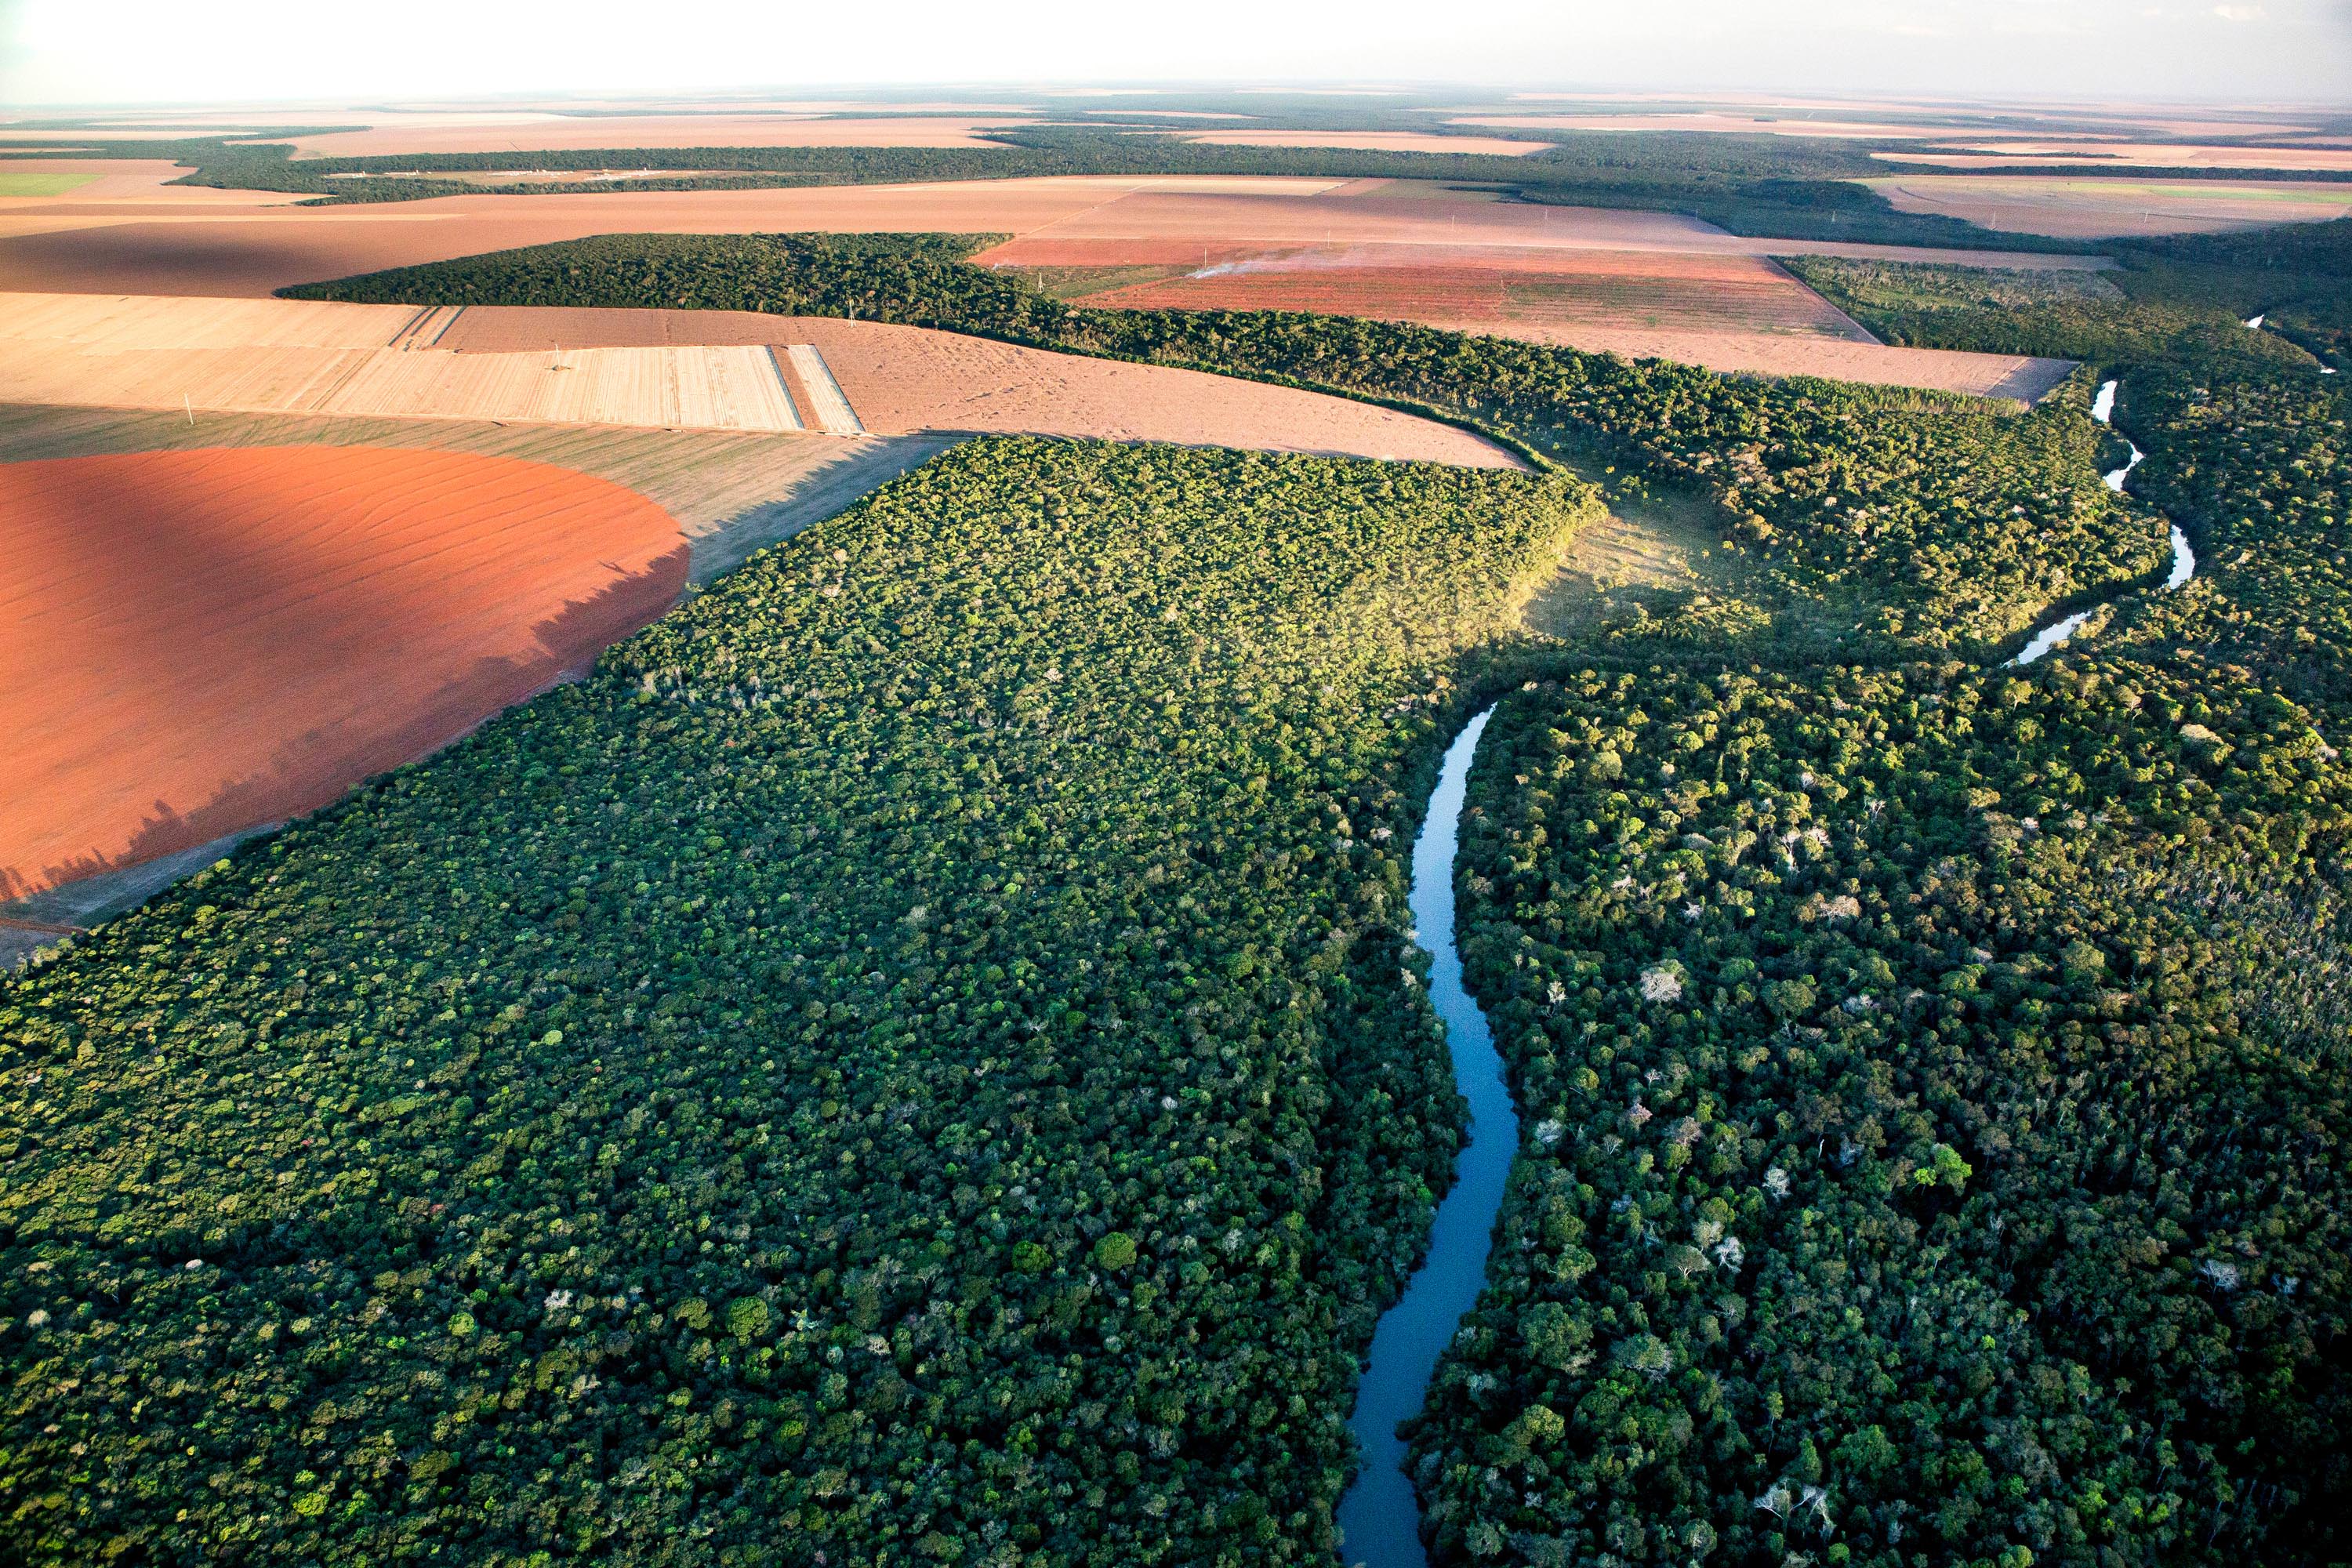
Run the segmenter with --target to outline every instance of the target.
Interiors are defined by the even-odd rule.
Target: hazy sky
[[[1192,0],[1189,5],[1123,5],[1097,0],[407,0],[387,6],[337,0],[0,0],[0,104],[286,101],[335,98],[943,83],[1370,79],[1593,89],[1751,89],[2352,102],[2352,0]]]

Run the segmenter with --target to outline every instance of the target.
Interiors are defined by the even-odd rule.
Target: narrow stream
[[[2103,605],[2068,614],[2038,632],[2011,662],[2017,666],[2031,665],[2072,637]],[[2196,559],[2187,536],[2176,523],[2170,526],[2172,564],[2163,587],[2169,592],[2182,587],[2194,574]],[[2144,459],[2145,454],[2126,437],[2129,457],[2123,466],[2102,476],[2108,489],[2121,494],[2129,475]],[[2091,411],[2093,419],[2111,426],[2118,383],[2111,378],[2099,386]],[[2251,327],[2259,327],[2260,316],[2245,323]]]
[[[1455,931],[1454,866],[1470,763],[1494,710],[1479,711],[1448,748],[1412,855],[1410,907],[1419,942],[1433,957],[1429,996],[1444,1025],[1457,1089],[1470,1102],[1469,1142],[1457,1158],[1455,1181],[1436,1211],[1428,1257],[1409,1280],[1402,1298],[1379,1320],[1350,1424],[1364,1454],[1364,1467],[1339,1507],[1342,1561],[1375,1568],[1427,1568],[1416,1497],[1402,1468],[1406,1450],[1395,1433],[1397,1424],[1422,1410],[1438,1359],[1483,1288],[1493,1233],[1517,1142],[1517,1118],[1487,1022],[1465,988]]]

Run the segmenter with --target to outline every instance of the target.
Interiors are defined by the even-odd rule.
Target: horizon
[[[1081,87],[1152,93],[1361,89],[1367,96],[1467,89],[1603,95],[1832,94],[1854,99],[2240,104],[2250,107],[2352,107],[2352,8],[2334,0],[2207,5],[1921,0],[1897,6],[1685,0],[1632,15],[1563,16],[1519,0],[1486,0],[1433,38],[1421,15],[1390,0],[1357,8],[1321,3],[1272,13],[1229,0],[1211,0],[1180,34],[1138,22],[1111,23],[1065,0],[1034,9],[1020,31],[932,0],[913,6],[894,28],[892,68],[877,78],[868,28],[852,17],[778,16],[727,0],[689,0],[667,12],[660,37],[641,36],[645,18],[609,0],[572,7],[552,25],[529,8],[493,9],[426,0],[388,37],[367,17],[320,15],[289,0],[246,0],[188,23],[185,10],[146,0],[100,9],[53,0],[0,0],[0,101],[18,110],[320,104],[354,99],[445,100],[825,91],[862,93],[950,87],[1050,92]],[[1235,37],[1249,40],[1251,76],[1223,70]],[[761,54],[793,60],[798,68],[770,76],[742,64]],[[1524,68],[1498,78],[1492,58],[1505,46]],[[296,98],[277,89],[295,79],[317,88]]]

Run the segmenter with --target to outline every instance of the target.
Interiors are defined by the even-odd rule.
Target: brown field
[[[1025,433],[1444,462],[1474,467],[1514,466],[1508,454],[1465,430],[1352,400],[1189,371],[1052,353],[925,329],[831,319],[776,317],[747,312],[470,308],[442,342],[462,354],[632,345],[690,338],[707,344],[803,342],[820,353],[865,430],[883,435],[928,431]]]
[[[1878,152],[1871,154],[1884,161],[1959,169],[1995,169],[2020,164],[2080,163],[2093,173],[2107,166],[2340,172],[2352,172],[2352,148],[2222,145],[2183,143],[2053,141],[1953,143],[1971,149],[1965,153]]]
[[[0,893],[14,896],[205,843],[236,829],[315,809],[364,777],[419,755],[539,689],[669,607],[685,582],[688,552],[672,520],[650,500],[611,483],[538,464],[445,452],[249,448],[85,458],[0,466],[0,721],[13,738],[9,790],[0,794]]]
[[[739,563],[750,553],[840,510],[881,483],[938,453],[951,438],[930,434],[834,439],[750,433],[212,412],[184,413],[0,405],[0,463],[153,450],[293,446],[398,447],[459,452],[549,464],[617,483],[653,500],[673,518],[692,549],[691,580],[706,583]]]
[[[1218,130],[1185,134],[1183,140],[1206,144],[1278,147],[1354,149],[1360,150],[1522,156],[1549,150],[1549,142],[1490,137],[1442,135],[1404,132],[1370,131],[1349,132]]]
[[[1315,180],[1276,176],[1084,176],[908,185],[652,193],[456,196],[383,206],[290,208],[266,213],[176,214],[163,221],[90,220],[109,226],[0,237],[0,290],[264,296],[283,286],[530,245],[624,232],[734,233],[798,230],[997,232],[1024,237],[1160,239],[1259,244],[1423,243],[1744,255],[1813,253],[2039,268],[2113,266],[2105,258],[1744,238],[1678,215],[1532,205],[1427,190],[1426,183]]]
[[[1265,249],[1154,242],[1035,239],[993,247],[981,258],[995,265],[1052,273],[1061,295],[1107,308],[1311,310],[1399,321],[1640,358],[1664,358],[1723,372],[1779,376],[1794,374],[2037,401],[2065,378],[2072,362],[1885,346],[1770,261],[1751,256],[1396,246]]]
[[[1900,210],[1955,216],[1996,229],[2074,238],[2218,231],[2292,222],[2317,222],[2352,216],[2352,183],[2201,180],[2179,181],[2034,175],[1925,174],[1868,181]]]
[[[698,114],[542,116],[523,123],[487,125],[376,125],[367,130],[293,137],[298,156],[364,156],[484,152],[702,147],[964,147],[991,145],[978,132],[1034,123],[1031,118],[824,117],[798,113]]]
[[[1134,365],[1023,348],[918,328],[725,311],[412,308],[300,301],[0,294],[0,400],[16,404],[472,419],[858,435],[952,431],[1028,433],[1503,466],[1513,460],[1497,447],[1455,427],[1353,401],[1161,366]]]
[[[1206,264],[1190,246],[1121,247],[1124,242],[1023,240],[990,251],[992,264],[1010,269],[1085,268],[1089,255],[1114,279],[1144,264],[1160,275],[1093,291],[1064,288],[1065,296],[1110,307],[1230,310],[1293,309],[1397,320],[1551,342],[1570,342],[1577,329],[1599,325],[1775,332],[1872,341],[1856,324],[1773,263],[1760,257],[1406,245],[1333,247],[1267,251],[1222,247]]]
[[[1808,118],[1795,115],[1770,116],[1701,111],[1685,112],[1606,114],[1545,113],[1463,116],[1452,119],[1449,123],[1498,129],[1614,132],[1683,131],[1841,139],[1941,138],[1956,134],[1950,127]]]

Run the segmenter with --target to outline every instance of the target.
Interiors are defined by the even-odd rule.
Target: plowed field
[[[1865,332],[1779,267],[1760,257],[1583,250],[1394,245],[1315,248],[1250,255],[1234,251],[1202,267],[1187,260],[1163,276],[1080,296],[1091,304],[1119,307],[1218,310],[1301,310],[1381,318],[1565,343],[1577,326],[1779,332],[1869,341]],[[997,248],[991,258],[1007,268],[1066,266],[1093,247],[1086,242],[1026,241]]]
[[[1508,453],[1460,428],[1349,399],[1197,372],[1047,352],[925,329],[862,321],[723,311],[472,307],[440,341],[461,354],[667,343],[806,343],[819,352],[865,431],[892,434],[928,430],[1027,433],[1445,462],[1475,467],[1514,466]]]
[[[0,897],[11,897],[205,843],[229,832],[317,808],[362,778],[412,759],[540,689],[667,608],[684,584],[688,552],[667,512],[623,487],[541,464],[439,451],[266,447],[82,458],[0,465],[0,731],[9,735],[8,788],[0,791]]]

